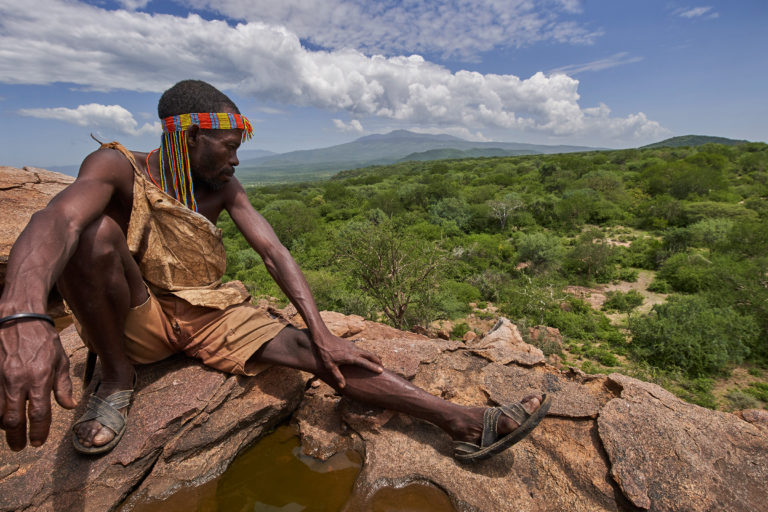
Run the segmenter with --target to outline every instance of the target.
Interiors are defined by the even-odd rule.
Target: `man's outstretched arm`
[[[245,191],[238,181],[233,180],[229,185],[226,207],[238,228],[252,247],[260,254],[270,274],[299,312],[310,330],[317,353],[323,364],[334,377],[340,387],[344,387],[346,381],[338,367],[344,365],[356,365],[377,373],[383,371],[380,359],[375,355],[352,346],[354,351],[350,351],[348,343],[343,342],[329,331],[321,318],[307,282],[298,265],[289,252],[278,239],[269,223],[251,205]]]
[[[79,179],[55,197],[45,209],[35,213],[11,250],[3,293],[0,299],[0,317],[26,312],[45,313],[48,294],[77,247],[79,235],[85,227],[104,211],[115,190],[115,175],[119,170],[114,168],[113,155],[96,152],[84,162]],[[51,418],[50,394],[52,390],[58,403],[67,409],[76,405],[72,397],[72,385],[69,375],[69,362],[54,328],[42,320],[9,321],[0,326],[0,428],[4,429],[9,447],[14,450],[23,450],[27,441],[27,418],[29,422],[29,441],[34,446],[40,446],[47,439]]]

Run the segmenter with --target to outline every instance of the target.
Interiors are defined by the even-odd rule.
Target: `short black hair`
[[[158,115],[160,119],[171,116],[189,113],[196,113],[219,112],[225,107],[230,107],[236,113],[240,113],[233,101],[219,90],[206,82],[198,80],[182,80],[164,92],[158,103]]]

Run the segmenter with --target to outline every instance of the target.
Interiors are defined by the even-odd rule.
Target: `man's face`
[[[232,177],[239,162],[236,154],[242,139],[242,130],[236,129],[229,130],[201,130],[197,137],[197,143],[194,149],[190,151],[191,169],[194,186],[214,191],[222,188]]]

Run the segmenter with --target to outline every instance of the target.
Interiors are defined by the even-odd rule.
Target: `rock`
[[[588,375],[576,369],[559,370],[544,363],[533,366],[493,361],[459,341],[436,340],[367,321],[355,336],[359,345],[379,355],[389,365],[429,393],[466,406],[486,406],[517,401],[531,393],[548,393],[553,401],[549,416],[527,437],[508,450],[488,460],[466,465],[452,459],[452,439],[432,424],[339,397],[328,385],[316,380],[308,387],[306,375],[274,367],[254,379],[228,377],[180,357],[142,368],[126,435],[114,452],[100,458],[81,457],[70,448],[69,427],[77,414],[55,407],[51,439],[43,447],[15,453],[0,448],[0,510],[129,510],[142,499],[163,497],[181,486],[202,483],[220,474],[237,452],[289,413],[304,397],[293,418],[301,433],[303,452],[324,459],[351,448],[360,453],[364,462],[345,512],[374,511],[384,490],[415,485],[460,511],[526,510],[531,511],[697,511],[710,510],[761,511],[768,500],[768,436],[765,429],[749,422],[762,422],[762,411],[742,411],[738,415],[711,411],[682,401],[658,386],[620,375]],[[85,352],[71,327],[63,335],[65,348],[73,359],[72,373],[81,375]],[[507,334],[496,338],[508,340],[516,331],[507,325]]]
[[[161,498],[186,485],[197,485],[220,475],[238,453],[289,415],[297,407],[305,388],[306,378],[300,372],[279,368],[271,368],[254,378],[230,376],[208,369],[192,359],[174,357],[159,363],[139,367],[137,388],[129,415],[126,433],[118,446],[106,456],[91,458],[79,454],[72,449],[70,427],[82,413],[85,404],[83,399],[75,411],[68,411],[54,405],[52,426],[48,441],[40,448],[28,448],[16,453],[10,451],[3,440],[0,444],[0,511],[74,510],[89,511],[112,510],[126,500]],[[61,334],[62,342],[72,361],[71,372],[75,389],[80,390],[86,350],[71,326]]]
[[[616,374],[607,377],[613,386],[620,389],[619,397],[610,401],[601,409],[598,421],[598,432],[612,465],[611,474],[625,495],[636,506],[643,509],[692,512],[710,510],[751,511],[764,509],[768,495],[765,483],[768,478],[768,441],[764,431],[727,413],[712,411],[681,401],[659,386]]]
[[[549,415],[524,441],[492,459],[474,464],[460,464],[451,457],[452,442],[448,435],[429,423],[395,413],[361,407],[351,415],[352,403],[325,395],[317,424],[346,424],[328,438],[327,448],[313,446],[327,457],[338,449],[363,443],[364,464],[345,512],[371,511],[382,488],[402,488],[415,484],[442,490],[457,511],[524,510],[532,511],[725,510],[761,510],[768,497],[765,480],[768,469],[768,439],[763,430],[731,414],[719,413],[685,403],[659,387],[619,375],[588,375],[575,368],[562,371],[545,364],[529,367],[490,361],[473,348],[453,347],[436,340],[414,340],[409,344],[393,343],[407,357],[419,359],[412,382],[429,392],[460,404],[479,406],[516,401],[530,393],[546,392],[554,399]],[[386,359],[393,340],[365,333],[365,347]],[[313,445],[320,438],[313,434],[306,444]],[[761,415],[746,411],[749,419]],[[335,436],[348,437],[346,443]],[[507,337],[515,332],[508,327]]]
[[[350,338],[362,332],[365,328],[365,321],[362,317],[355,315],[351,315],[347,316],[340,313],[329,311],[323,311],[319,313],[325,324],[334,335],[344,338]],[[306,328],[306,324],[298,313],[291,314],[296,310],[292,305],[281,312],[283,317],[288,318],[297,328]]]
[[[541,350],[524,342],[517,326],[505,318],[500,318],[494,327],[480,339],[476,340],[468,345],[474,352],[494,362],[504,364],[515,363],[530,366],[542,363],[545,358]]]
[[[444,320],[439,320],[431,323],[430,326],[430,331],[435,333],[435,336],[441,339],[449,340],[454,326],[452,321]]]
[[[749,410],[737,411],[737,416],[748,422],[764,429],[768,432],[768,411],[761,409],[747,409]]]
[[[9,254],[12,246],[29,221],[33,213],[44,208],[53,197],[68,185],[74,181],[73,177],[33,167],[25,167],[21,169],[10,167],[0,166],[0,231],[0,292],[3,286]],[[64,315],[62,302],[57,294],[53,294],[52,300],[48,307],[51,314],[56,318]]]

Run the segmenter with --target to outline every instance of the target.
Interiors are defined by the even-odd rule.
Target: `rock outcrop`
[[[0,511],[109,511],[127,500],[158,499],[166,496],[182,486],[197,485],[220,475],[240,451],[288,417],[300,402],[308,376],[297,371],[273,367],[254,378],[229,376],[206,368],[194,361],[179,357],[139,368],[137,386],[123,439],[113,451],[103,457],[85,457],[72,449],[70,428],[83,411],[84,401],[72,412],[54,405],[52,426],[48,442],[38,449],[29,447],[18,453],[10,452],[4,440],[0,441]],[[71,358],[71,373],[75,389],[80,390],[86,350],[72,326],[61,333],[62,344]]]
[[[698,510],[758,511],[768,499],[768,432],[759,424],[760,410],[741,413],[756,425],[733,414],[716,412],[683,402],[660,387],[621,375],[586,375],[575,369],[562,371],[543,363],[505,363],[505,352],[497,361],[459,341],[438,340],[334,313],[322,313],[333,331],[353,338],[357,344],[380,355],[386,365],[433,394],[467,406],[513,402],[530,393],[545,392],[554,398],[550,414],[532,434],[513,448],[489,460],[473,464],[459,463],[452,458],[452,440],[435,426],[403,415],[358,404],[337,395],[331,387],[302,373],[274,367],[254,379],[228,377],[182,357],[142,367],[125,437],[113,452],[99,459],[76,455],[70,444],[69,428],[81,411],[65,411],[55,406],[51,438],[43,447],[12,454],[4,445],[0,449],[0,511],[15,510],[128,510],[139,501],[162,498],[182,486],[200,484],[221,474],[239,451],[293,413],[292,421],[300,428],[303,452],[325,460],[351,447],[363,454],[363,464],[346,512],[369,511],[382,493],[418,482],[441,494],[459,511],[531,510],[608,511],[633,510],[694,511]],[[72,374],[77,388],[85,351],[71,327],[61,337],[73,361]],[[498,332],[492,339],[497,346],[521,344],[510,327],[506,341]]]
[[[12,246],[35,212],[45,207],[54,196],[74,181],[73,177],[33,167],[25,167],[21,169],[12,167],[0,166],[0,232],[0,292],[3,287],[9,254]],[[65,315],[62,303],[58,295],[54,291],[49,304],[49,311],[55,319]]]
[[[370,410],[341,398],[323,383],[310,388],[294,418],[301,432],[303,451],[323,459],[350,447],[364,450],[364,464],[346,511],[351,512],[371,510],[379,492],[418,482],[446,492],[456,510],[596,511],[652,510],[665,511],[697,511],[712,510],[751,511],[763,509],[768,499],[768,435],[764,428],[731,414],[712,411],[681,401],[660,387],[618,374],[589,376],[575,369],[561,371],[544,363],[505,363],[509,350],[495,352],[441,340],[405,340],[380,336],[380,327],[367,323],[369,327],[357,334],[360,344],[384,357],[411,362],[399,372],[433,394],[467,405],[508,403],[534,392],[546,392],[554,398],[550,414],[530,436],[511,449],[487,461],[464,465],[453,460],[451,439],[434,426],[390,411]],[[492,343],[477,342],[482,346],[520,347],[517,331],[504,322],[507,335],[491,336]],[[759,424],[760,411],[744,411],[744,416]]]

